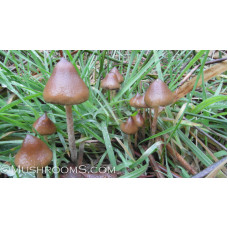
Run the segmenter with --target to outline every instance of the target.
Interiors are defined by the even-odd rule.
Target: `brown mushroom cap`
[[[122,76],[116,67],[115,67],[109,72],[116,74],[117,78],[119,83],[122,83],[124,80],[123,76]]]
[[[35,168],[41,168],[46,166],[51,162],[52,158],[52,152],[43,141],[42,141],[36,137],[31,135],[26,135],[21,148],[18,152],[15,157],[15,164],[16,166],[24,169]]]
[[[56,127],[54,123],[49,119],[46,113],[41,116],[34,122],[33,127],[36,130],[33,130],[33,132],[37,131],[40,135],[50,135],[55,133],[56,131]]]
[[[102,80],[101,81],[101,88],[106,89],[112,90],[119,89],[120,87],[120,85],[117,78],[116,74],[112,73],[108,73],[104,79]]]
[[[139,111],[137,115],[132,117],[134,121],[137,126],[138,127],[142,127],[144,124],[144,119],[140,112]]]
[[[163,81],[159,79],[157,79],[150,85],[145,94],[145,96],[144,100],[148,107],[152,108],[160,106],[166,106],[171,104],[174,100],[174,95],[173,93]]]
[[[135,134],[138,130],[138,128],[132,117],[130,116],[127,120],[126,122],[121,123],[120,127],[122,131],[126,134],[130,135],[131,134]]]
[[[61,59],[56,65],[51,76],[48,81],[44,89],[43,96],[45,101],[49,103],[65,105],[70,105],[79,104],[85,102],[89,97],[89,91],[86,85],[82,79],[79,76],[75,68],[72,63],[68,62],[65,58],[61,58]]]
[[[142,97],[138,92],[135,96],[130,99],[130,104],[132,107],[139,108],[146,108],[148,107],[145,102],[144,100],[144,96],[146,95],[142,95]]]

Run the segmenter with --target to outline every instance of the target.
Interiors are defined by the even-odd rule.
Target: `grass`
[[[182,177],[187,178],[193,176],[174,157],[170,156],[164,145],[169,142],[182,157],[198,172],[204,169],[215,162],[208,152],[209,149],[218,159],[227,154],[216,142],[220,142],[227,149],[226,135],[227,123],[227,76],[226,71],[206,82],[199,88],[194,87],[192,92],[172,105],[165,108],[158,119],[158,130],[156,135],[150,136],[149,120],[147,120],[144,137],[139,133],[139,145],[135,150],[142,155],[133,160],[128,154],[126,147],[122,147],[120,142],[124,144],[125,140],[124,136],[120,130],[120,122],[137,111],[129,105],[129,100],[138,92],[144,93],[150,83],[157,78],[164,80],[174,92],[178,87],[179,83],[190,70],[200,63],[201,65],[194,74],[198,80],[203,75],[203,71],[211,66],[205,66],[205,62],[210,61],[209,51],[200,51],[196,53],[190,50],[172,51],[137,51],[96,51],[85,50],[77,52],[63,51],[64,56],[72,63],[90,90],[90,99],[82,104],[73,106],[74,123],[77,147],[81,142],[85,142],[84,151],[84,162],[90,165],[115,167],[117,171],[122,173],[123,178],[154,174],[149,162],[148,156],[153,153],[158,163],[166,168],[165,177],[173,177],[171,171],[176,173]],[[58,132],[49,138],[49,146],[53,152],[53,158],[52,167],[61,167],[69,162],[69,156],[66,126],[65,110],[63,106],[45,103],[42,96],[43,89],[55,66],[60,57],[58,51],[10,51],[0,51],[0,102],[0,167],[7,166],[6,172],[2,171],[2,175],[13,177],[35,177],[30,173],[19,173],[13,169],[14,165],[14,157],[27,133],[32,133],[32,125],[35,120],[46,111],[50,119],[56,124]],[[112,101],[108,102],[108,94],[103,92],[100,88],[100,81],[114,65],[119,68],[125,79],[121,88]],[[166,141],[153,143],[151,147],[146,148],[149,140],[158,136]],[[197,130],[196,126],[213,137],[214,141]],[[50,171],[46,176],[58,178],[59,175]],[[191,135],[193,134],[204,143],[205,148]],[[163,145],[163,149],[160,155],[158,148]],[[220,176],[226,175],[220,172]],[[134,139],[131,136],[132,144]]]

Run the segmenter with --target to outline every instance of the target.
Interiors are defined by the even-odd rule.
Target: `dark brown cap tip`
[[[85,102],[89,97],[89,91],[86,85],[82,79],[79,76],[75,68],[72,63],[68,62],[65,58],[61,58],[61,59],[56,65],[51,76],[48,81],[44,89],[43,96],[45,101],[49,103],[65,105],[70,105],[79,104]]]

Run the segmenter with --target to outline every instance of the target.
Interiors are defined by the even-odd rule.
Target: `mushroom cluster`
[[[101,88],[106,90],[110,90],[111,92],[111,100],[115,95],[115,91],[119,89],[120,87],[120,85],[124,80],[123,76],[120,73],[116,67],[114,67],[106,76],[102,81],[101,79]]]

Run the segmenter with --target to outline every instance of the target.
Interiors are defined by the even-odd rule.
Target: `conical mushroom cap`
[[[144,96],[146,95],[142,95],[142,97],[138,92],[135,96],[130,99],[130,106],[137,108],[146,108],[148,107],[145,102],[144,100]]]
[[[51,76],[48,81],[44,89],[43,96],[45,101],[49,103],[65,105],[70,105],[79,104],[85,102],[89,97],[89,91],[86,85],[82,79],[79,76],[74,66],[64,58],[61,58],[61,59],[56,65]]]
[[[122,131],[126,134],[130,135],[131,134],[135,134],[138,130],[138,128],[132,117],[130,116],[127,120],[126,122],[121,123],[120,127]]]
[[[15,164],[16,166],[24,169],[35,168],[41,168],[46,166],[51,162],[52,158],[52,152],[43,141],[42,141],[36,137],[31,135],[26,135],[21,148],[18,152],[15,157]]]
[[[55,133],[56,131],[56,127],[54,123],[49,119],[46,113],[41,116],[34,122],[33,127],[36,130],[33,130],[33,132],[37,131],[40,135],[50,135]]]
[[[140,112],[139,111],[137,115],[132,117],[134,121],[137,126],[138,127],[142,127],[144,124],[144,119]]]
[[[120,87],[120,85],[118,81],[117,76],[113,73],[108,73],[104,79],[102,80],[101,81],[101,88],[106,89],[112,90],[119,89]]]
[[[109,72],[116,74],[117,78],[119,83],[122,83],[124,80],[123,76],[122,76],[116,67],[115,67]]]
[[[145,94],[145,96],[144,100],[148,107],[152,108],[160,106],[166,106],[171,104],[174,100],[174,95],[173,93],[163,81],[159,79],[157,79],[150,85]]]

